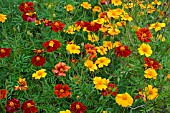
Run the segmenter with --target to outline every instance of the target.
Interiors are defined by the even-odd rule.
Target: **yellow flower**
[[[103,78],[103,79],[100,77],[94,77],[93,80],[94,85],[95,83],[95,88],[101,90],[102,92],[103,88],[105,91],[109,82],[110,82],[109,79]]]
[[[108,50],[113,49],[113,45],[111,41],[103,41],[103,47],[106,47]]]
[[[104,113],[108,113],[106,109],[105,111],[101,112]]]
[[[0,22],[4,23],[7,18],[6,19],[6,15],[0,14]]]
[[[120,21],[122,22],[117,22],[116,25],[121,27],[122,26],[126,26],[126,22],[124,21]]]
[[[153,99],[158,97],[158,89],[157,88],[153,88],[152,85],[148,85],[148,87],[145,87],[145,89],[146,95],[148,100],[153,100]]]
[[[104,46],[98,46],[100,47],[96,47],[98,54],[99,52],[102,56],[103,55],[107,54],[107,48],[102,47]]]
[[[158,35],[157,34],[158,39],[159,39],[163,42],[165,42],[166,39],[164,39],[166,38],[162,36],[162,34]]]
[[[107,13],[108,18],[111,18],[118,19],[120,14],[121,13],[117,12],[117,10],[109,10]]]
[[[74,34],[76,32],[74,32],[76,28],[72,25],[70,26],[69,26],[67,30],[65,32],[69,34]]]
[[[138,48],[139,53],[140,55],[144,55],[144,53],[146,57],[147,57],[151,56],[152,52],[151,47],[147,44],[143,43],[140,47],[141,48]]]
[[[67,109],[66,111],[61,111],[58,113],[71,113],[71,111]]]
[[[131,17],[127,14],[121,16],[121,20],[125,20],[132,21],[134,19]]]
[[[32,77],[35,77],[35,79],[46,78],[44,77],[48,74],[44,71],[46,71],[46,69],[43,69],[36,71],[36,73],[34,73],[33,72]]]
[[[117,6],[122,4],[122,1],[120,0],[111,0],[111,3],[115,5],[113,6]]]
[[[92,5],[87,2],[84,2],[80,5],[84,8],[87,9],[91,9],[92,7],[90,6]]]
[[[102,57],[98,58],[95,62],[95,64],[98,64],[98,67],[101,68],[105,65],[105,66],[109,66],[108,65],[111,61],[111,60],[105,57]]]
[[[63,7],[69,12],[74,10],[74,7],[72,5],[68,4],[68,5]]]
[[[116,28],[110,28],[109,30],[108,28],[108,33],[111,35],[118,35],[120,32],[120,30]]]
[[[117,104],[123,106],[121,107],[125,107],[132,106],[133,102],[133,99],[127,92],[123,94],[117,94],[116,99],[115,97],[116,101]]]
[[[148,69],[143,72],[145,72],[144,76],[146,77],[144,78],[149,78],[152,79],[150,78],[156,79],[157,75],[157,72],[152,68],[148,68]]]
[[[75,44],[69,44],[66,46],[66,50],[71,54],[79,54],[80,52],[80,46],[78,46]]]
[[[95,6],[92,10],[94,12],[101,12],[101,8],[99,6]]]
[[[89,68],[90,72],[91,71],[97,70],[97,68],[96,64],[92,63],[94,62],[90,60],[87,60],[84,64],[85,66]]]
[[[155,1],[151,3],[153,4],[158,5],[161,5],[161,2],[157,0],[154,0]]]
[[[170,74],[168,74],[167,79],[170,80]]]
[[[154,28],[156,32],[160,30],[161,30],[161,28],[166,26],[166,24],[165,23],[161,23],[157,22],[158,23],[151,24],[149,28],[149,29],[153,29]]]
[[[118,47],[122,45],[122,43],[118,41],[115,41],[114,45],[113,43],[113,48]]]
[[[91,35],[89,32],[88,34],[88,40],[94,43],[95,42],[99,41],[99,37],[97,35],[93,34]]]

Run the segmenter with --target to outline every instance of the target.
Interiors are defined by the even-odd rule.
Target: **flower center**
[[[28,6],[28,4],[24,4],[24,7],[27,8]]]
[[[2,54],[6,52],[5,51],[4,49],[0,49],[2,50],[0,51]]]
[[[144,52],[147,52],[147,48],[145,46],[143,49]]]
[[[127,95],[125,94],[123,94],[122,97],[123,100],[127,100]]]
[[[143,33],[142,36],[142,38],[146,38],[146,33]]]
[[[37,73],[39,75],[37,76],[42,76],[43,72],[41,72],[41,71]]]
[[[59,26],[58,22],[55,22],[54,26],[55,25],[57,28]]]
[[[54,43],[53,41],[50,41],[49,44],[50,47],[53,47]]]
[[[125,51],[125,47],[123,46],[121,46],[120,49],[120,51]]]
[[[12,107],[14,107],[14,103],[12,102],[11,102],[8,104]]]
[[[153,93],[152,89],[151,91],[150,89],[149,94],[152,95]]]
[[[36,57],[36,61],[40,61],[40,57]]]
[[[76,109],[80,109],[80,105],[76,104]]]
[[[37,14],[35,12],[31,13],[33,12],[26,13],[26,15],[30,17],[31,17],[35,14]]]
[[[112,88],[110,87],[106,88],[109,90],[107,91],[112,91]]]
[[[100,63],[104,63],[104,60],[102,59],[101,58]]]
[[[90,25],[93,26],[95,25],[95,22],[91,22]]]
[[[63,93],[65,91],[62,89],[60,89],[60,93]]]
[[[27,103],[27,108],[29,108],[33,105],[31,103]]]
[[[76,49],[75,46],[70,47],[73,49],[71,50],[75,50]]]
[[[64,72],[64,69],[62,68],[60,68],[60,72]]]

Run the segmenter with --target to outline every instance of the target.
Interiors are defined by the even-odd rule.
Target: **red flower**
[[[64,23],[60,22],[54,21],[54,23],[52,23],[51,28],[51,30],[55,31],[53,32],[58,32],[59,30],[62,31],[65,25]]]
[[[52,21],[48,20],[44,18],[45,19],[43,19],[40,21],[44,23],[44,27],[51,26],[52,25]]]
[[[0,48],[0,58],[9,57],[11,50],[10,48]]]
[[[118,86],[117,88],[116,84],[110,84],[109,82],[107,89],[106,90],[102,90],[102,92],[101,92],[103,96],[112,95],[112,96],[116,96],[118,93]]]
[[[92,60],[92,59],[97,57],[97,54],[95,50],[94,50],[88,49],[90,50],[86,50],[86,54],[88,55],[88,59],[91,60]]]
[[[128,48],[128,46],[122,46],[124,45],[117,47],[116,48],[114,53],[117,57],[121,56],[125,58],[126,57],[130,55],[131,53],[131,52]]]
[[[108,0],[100,0],[99,3],[99,4],[104,5],[106,5],[110,3],[110,1]]]
[[[38,55],[42,54],[44,51],[44,49],[34,49],[33,52]]]
[[[34,11],[34,6],[33,8],[34,4],[31,2],[28,2],[20,4],[19,8],[21,12],[25,13],[26,12],[30,12]]]
[[[88,31],[91,31],[96,32],[100,29],[98,28],[101,28],[101,24],[99,24],[95,22],[85,22],[85,26]]]
[[[147,66],[156,70],[160,69],[161,68],[161,64],[158,63],[158,62],[151,58],[146,58],[148,57],[144,58],[146,64],[146,68]]]
[[[0,100],[4,98],[6,98],[7,92],[8,91],[4,89],[0,89]]]
[[[141,28],[137,30],[136,33],[137,36],[140,41],[145,42],[150,42],[150,38],[152,38],[152,34],[148,28]]]
[[[66,66],[66,64],[62,62],[59,62],[59,63],[55,65],[55,69],[54,69],[51,71],[55,74],[56,78],[58,76],[65,76],[67,75],[63,72],[67,72],[70,68],[69,66]]]
[[[45,42],[42,44],[44,48],[45,47],[47,50],[47,52],[52,52],[59,48],[60,48],[61,44],[59,41],[55,40],[50,40],[46,42]]]
[[[22,15],[22,19],[25,21],[32,22],[36,20],[37,19],[36,14],[36,12],[26,12],[28,13],[23,13]]]
[[[84,21],[77,21],[79,22],[75,22],[75,24],[78,28],[79,25],[81,28],[84,28],[86,22]]]
[[[75,113],[85,113],[86,109],[86,106],[80,102],[73,102],[70,107],[70,110]]]
[[[68,85],[56,84],[56,86],[54,88],[54,94],[59,98],[67,97],[70,98],[71,92],[69,92],[70,89]]]
[[[14,98],[12,98],[12,99],[7,101],[6,106],[5,105],[6,112],[13,113],[19,109],[20,107],[20,101],[18,99]]]
[[[85,50],[95,50],[96,51],[95,45],[94,47],[93,45],[88,43],[89,44],[85,44],[84,47]]]
[[[33,56],[31,60],[32,64],[36,66],[43,66],[45,64],[46,60],[43,56],[39,55],[35,56]]]
[[[29,100],[25,101],[22,105],[22,109],[24,112],[25,113],[34,113],[38,112],[38,110],[35,106],[35,102],[32,100]]]

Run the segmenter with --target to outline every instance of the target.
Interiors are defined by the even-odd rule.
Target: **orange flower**
[[[122,46],[124,45],[117,47],[116,48],[114,53],[117,57],[121,56],[125,58],[126,57],[130,55],[131,54],[131,50],[128,49],[128,46]]]
[[[59,48],[60,48],[61,44],[60,41],[56,40],[50,40],[46,42],[45,42],[42,44],[44,48],[45,47],[47,50],[45,51],[49,52],[52,52]]]
[[[0,58],[9,57],[11,50],[10,48],[0,48]]]
[[[54,88],[54,94],[59,98],[68,97],[69,98],[71,94],[71,92],[69,92],[70,89],[68,85],[56,84],[56,86]]]
[[[22,90],[20,91],[24,90],[27,90],[28,88],[26,80],[26,78],[23,78],[23,80],[20,76],[19,81],[17,81],[19,85],[20,86],[16,86],[15,85],[14,90]]]
[[[6,98],[7,92],[8,91],[4,89],[0,89],[0,100],[4,98]]]
[[[62,31],[65,25],[64,23],[57,21],[59,22],[55,21],[53,21],[55,22],[51,24],[51,30],[53,30],[55,32]]]
[[[140,41],[145,42],[150,42],[150,38],[152,38],[152,35],[149,29],[147,28],[141,28],[137,30],[136,33],[137,36]]]
[[[91,60],[92,60],[92,59],[97,57],[97,54],[95,50],[94,50],[88,49],[90,50],[86,50],[86,54],[88,55],[88,59]]]
[[[39,55],[35,55],[37,56],[33,56],[31,60],[31,63],[36,66],[43,66],[45,64],[46,60],[43,56]]]

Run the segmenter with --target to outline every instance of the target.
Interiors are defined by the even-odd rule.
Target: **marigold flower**
[[[146,78],[152,79],[150,78],[156,79],[157,75],[157,72],[152,68],[148,68],[148,69],[144,71],[145,73],[144,75],[145,77]]]
[[[72,5],[68,4],[68,5],[63,7],[69,12],[74,10],[74,7]]]
[[[33,22],[36,20],[37,20],[36,13],[36,12],[27,12],[22,14],[22,18],[24,21]]]
[[[166,24],[165,23],[161,23],[157,22],[158,23],[151,24],[149,28],[149,29],[153,29],[154,28],[156,32],[160,30],[161,30],[161,28],[166,26]]]
[[[85,66],[89,68],[90,72],[91,71],[97,70],[97,68],[96,64],[92,63],[94,62],[90,60],[87,60],[84,64]]]
[[[70,26],[69,26],[67,30],[65,32],[68,34],[74,34],[76,32],[74,32],[76,29],[76,27],[72,25]]]
[[[99,3],[99,4],[104,5],[106,5],[110,3],[110,0],[100,0]]]
[[[86,9],[91,9],[92,7],[90,6],[92,5],[87,2],[83,2],[82,4],[81,2],[81,6]]]
[[[73,102],[70,107],[70,110],[74,113],[85,113],[86,111],[86,107],[83,103],[79,102]]]
[[[37,73],[33,73],[32,76],[33,77],[35,77],[35,79],[46,78],[44,77],[48,74],[44,71],[46,71],[46,69],[41,69],[37,71],[35,72]]]
[[[148,57],[144,58],[144,59],[146,66],[154,69],[157,70],[161,67],[161,63],[160,65],[158,62],[151,58],[146,58]]]
[[[37,56],[33,56],[31,60],[31,63],[36,66],[43,66],[45,64],[46,60],[43,56],[39,55],[35,55]]]
[[[145,55],[147,57],[151,56],[152,52],[150,45],[148,44],[143,43],[138,49],[139,54],[141,55]]]
[[[53,30],[55,32],[62,31],[65,26],[65,24],[61,22],[57,21],[54,21],[51,25],[51,30]]]
[[[128,46],[124,46],[122,45],[118,47],[116,47],[116,48],[114,52],[114,53],[117,57],[121,56],[125,58],[131,54],[131,50],[128,49]]]
[[[1,100],[5,98],[6,98],[7,94],[7,90],[3,89],[0,89],[0,100]]]
[[[78,46],[75,44],[69,44],[66,46],[66,50],[71,54],[79,54],[80,52],[80,46]]]
[[[103,79],[100,77],[94,77],[93,80],[94,85],[95,83],[95,88],[100,90],[103,91],[101,90],[106,90],[108,83],[110,82],[109,79],[103,78]]]
[[[126,26],[126,22],[124,21],[119,21],[121,22],[117,22],[116,25],[121,27],[122,26]]]
[[[113,45],[111,41],[103,41],[103,47],[105,47],[109,50],[113,49]]]
[[[45,47],[47,52],[52,52],[59,48],[60,48],[61,44],[60,41],[56,40],[50,40],[48,41],[43,43],[42,46]]]
[[[71,111],[67,109],[66,111],[61,111],[58,113],[71,113]]]
[[[101,8],[99,6],[95,6],[92,10],[94,12],[101,12]]]
[[[148,87],[145,87],[145,92],[148,100],[153,100],[153,99],[158,97],[158,89],[157,88],[153,88],[153,86],[152,85],[148,85]]]
[[[105,66],[109,66],[107,65],[112,61],[108,58],[104,57],[102,57],[98,58],[95,62],[95,64],[98,64],[98,67],[101,68],[105,65]]]
[[[94,43],[95,42],[99,41],[99,37],[97,35],[93,34],[91,35],[89,32],[88,34],[88,40]]]
[[[125,20],[132,21],[134,19],[131,17],[127,14],[121,16],[121,20]]]
[[[118,35],[120,32],[120,30],[116,28],[109,28],[108,31],[109,34],[112,35]]]
[[[137,36],[140,41],[145,42],[150,42],[150,38],[152,38],[152,34],[148,28],[141,28],[137,30],[136,33]]]
[[[7,18],[6,19],[6,15],[0,14],[0,22],[4,23]]]
[[[41,23],[41,21],[37,20],[33,21],[35,22],[35,25],[40,25]]]
[[[113,48],[118,47],[122,45],[122,43],[118,41],[115,41],[113,45]]]
[[[9,57],[11,50],[10,48],[0,48],[0,58],[2,58],[7,57],[5,58]]]
[[[98,46],[100,47],[96,47],[98,54],[99,52],[102,56],[103,55],[107,54],[107,48],[106,48],[102,46]]]
[[[102,92],[101,92],[103,96],[108,96],[109,95],[116,96],[118,93],[118,86],[117,88],[116,84],[113,84],[109,83],[106,89],[107,90],[102,90]]]
[[[170,74],[168,74],[166,78],[166,79],[170,80]]]
[[[120,0],[111,0],[111,3],[115,6],[121,5],[122,3],[122,1]]]
[[[67,85],[57,84],[56,85],[54,88],[54,94],[59,98],[64,98],[65,97],[70,98],[71,92],[69,92],[70,89],[68,85],[66,84]]]
[[[44,52],[44,49],[34,49],[33,52],[38,55],[39,55]]]
[[[133,102],[133,99],[127,92],[123,94],[117,94],[116,99],[115,97],[116,101],[117,104],[123,106],[121,107],[125,107],[132,106]]]
[[[91,60],[92,60],[92,59],[97,57],[97,54],[95,50],[94,50],[88,49],[90,50],[86,50],[86,54],[88,55],[88,59]]]
[[[95,45],[94,47],[92,44],[87,43],[87,44],[84,45],[84,49],[87,50],[95,50],[96,51]]]
[[[40,21],[44,23],[44,27],[51,26],[52,25],[52,21],[48,20],[44,18],[40,20]]]
[[[28,12],[33,12],[34,10],[34,4],[31,2],[27,2],[20,4],[19,8],[21,12],[25,13]]]
[[[91,21],[93,22],[86,22],[84,23],[84,27],[86,27],[86,30],[93,32],[91,31],[96,32],[101,28],[101,24],[96,23],[98,22]]]
[[[27,90],[28,88],[26,80],[26,78],[23,78],[23,80],[20,76],[19,81],[17,81],[19,85],[20,86],[16,86],[15,85],[14,90],[22,90],[20,91],[24,90]]]
[[[18,99],[14,98],[12,98],[12,99],[7,101],[6,106],[5,105],[6,112],[13,113],[19,109],[20,107],[20,101]]]
[[[56,78],[58,76],[66,76],[65,72],[67,72],[71,67],[70,66],[66,66],[66,64],[62,62],[59,62],[59,63],[55,65],[55,69],[54,69],[51,71],[55,74]]]
[[[153,3],[152,1],[152,4],[157,5],[161,5],[161,1],[155,0],[154,1]]]
[[[36,103],[32,100],[29,100],[25,101],[22,105],[22,109],[24,112],[25,113],[34,113],[38,112],[38,110],[35,105]]]
[[[115,9],[113,10],[109,10],[107,13],[108,18],[111,18],[118,19],[121,14],[121,12],[119,12]]]

